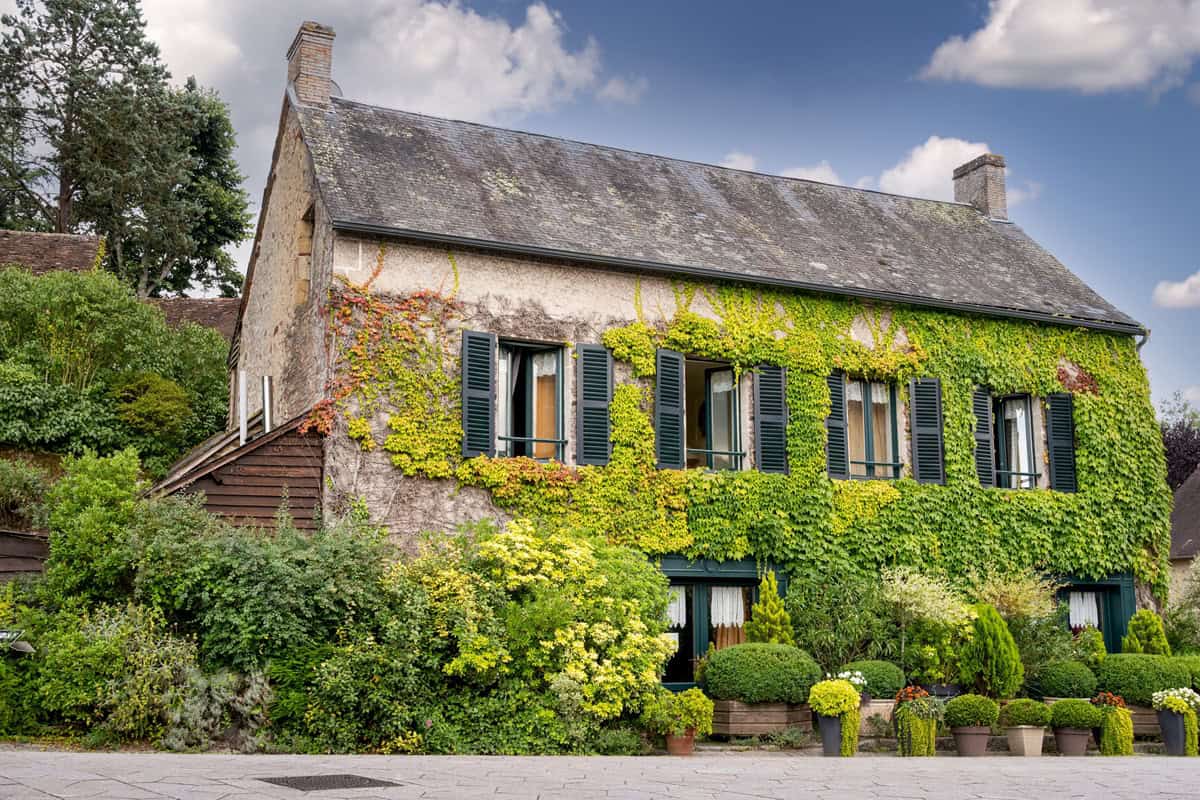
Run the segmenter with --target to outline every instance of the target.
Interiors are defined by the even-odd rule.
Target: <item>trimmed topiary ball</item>
[[[1012,727],[1027,726],[1044,727],[1049,724],[1051,717],[1051,708],[1045,704],[1031,699],[1026,698],[1013,701],[1004,706],[1000,713],[999,722],[1002,727]]]
[[[1038,676],[1038,686],[1043,696],[1058,698],[1091,698],[1095,693],[1098,685],[1096,676],[1089,668],[1080,662],[1070,661],[1058,661],[1046,665]]]
[[[989,698],[975,694],[964,694],[953,698],[946,703],[944,721],[949,728],[973,727],[990,727],[996,723],[999,715],[999,705]]]
[[[841,667],[837,672],[861,672],[866,682],[864,691],[876,699],[892,699],[905,684],[904,673],[900,668],[891,662],[879,660],[863,660],[849,663]]]
[[[1154,692],[1190,685],[1192,676],[1187,663],[1167,656],[1140,654],[1109,654],[1097,669],[1099,689],[1122,696],[1129,703],[1144,706],[1151,706]]]
[[[781,644],[747,643],[718,650],[709,657],[704,675],[706,692],[714,699],[740,701],[746,703],[766,703],[777,702],[800,703],[806,702],[812,685],[821,679],[822,671],[810,655],[795,647]]]
[[[1051,726],[1058,730],[1063,728],[1088,730],[1101,726],[1102,712],[1087,700],[1079,699],[1065,699],[1055,702],[1051,707]]]

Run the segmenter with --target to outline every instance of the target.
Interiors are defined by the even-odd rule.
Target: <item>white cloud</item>
[[[842,180],[828,161],[823,160],[814,165],[793,167],[783,170],[780,174],[786,177],[799,178],[834,184],[841,184]]]
[[[644,77],[629,78],[611,77],[597,92],[597,97],[602,100],[611,102],[627,104],[634,104],[638,102],[649,87],[649,81]]]
[[[1153,294],[1155,305],[1166,308],[1200,308],[1200,270],[1181,281],[1160,281],[1155,287]]]
[[[189,76],[195,76],[201,84],[210,85],[228,69],[244,58],[242,47],[233,39],[235,32],[225,27],[223,16],[211,13],[210,0],[143,0],[142,4],[148,36],[158,44],[164,61],[171,70],[174,77],[181,82]]]
[[[1190,403],[1193,408],[1200,408],[1200,385],[1186,386],[1182,391],[1182,395],[1184,399]]]
[[[725,156],[719,165],[724,167],[748,171],[752,171],[756,169],[757,160],[754,156],[738,151],[732,151]]]
[[[878,178],[878,187],[885,192],[941,200],[953,200],[952,172],[955,168],[990,150],[986,142],[972,142],[957,138],[932,135],[922,144],[910,150],[906,157],[894,166],[884,171]]]
[[[1148,87],[1162,90],[1179,84],[1200,54],[1200,3],[1196,0],[990,0],[985,26],[966,36],[952,36],[936,49],[922,77],[973,82],[984,86],[1071,89],[1089,93]]]

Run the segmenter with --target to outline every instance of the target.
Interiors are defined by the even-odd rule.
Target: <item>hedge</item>
[[[1155,692],[1167,689],[1191,686],[1192,675],[1186,662],[1166,656],[1142,654],[1109,654],[1096,670],[1100,689],[1122,696],[1127,702],[1148,707]]]
[[[1050,663],[1043,669],[1038,678],[1038,688],[1043,696],[1059,698],[1090,698],[1096,693],[1098,682],[1096,676],[1085,664],[1073,661],[1060,661]]]
[[[747,703],[768,703],[777,702],[802,703],[807,701],[810,688],[823,677],[820,668],[808,654],[796,647],[780,644],[746,643],[719,650],[710,656],[704,672],[705,690],[710,697],[721,700],[735,700]]]

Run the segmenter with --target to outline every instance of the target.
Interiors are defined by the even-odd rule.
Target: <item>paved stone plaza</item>
[[[51,798],[110,798],[124,800],[252,798],[333,800],[337,798],[442,798],[452,800],[523,798],[627,798],[639,800],[650,798],[828,798],[838,800],[865,798],[988,798],[1020,800],[1087,798],[1195,798],[1200,796],[1200,760],[1142,756],[1107,759],[993,757],[969,760],[951,756],[901,761],[889,756],[836,759],[773,753],[714,753],[685,758],[282,756],[192,755],[145,753],[81,753],[0,750],[0,798],[7,800],[47,800]],[[305,791],[274,785],[260,779],[293,776],[325,776],[338,774],[391,782],[397,786]]]

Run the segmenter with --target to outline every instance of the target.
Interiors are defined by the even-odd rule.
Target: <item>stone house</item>
[[[1172,597],[1183,589],[1191,566],[1200,550],[1200,467],[1188,479],[1175,490],[1171,519],[1171,538],[1170,555],[1172,575],[1171,580]]]
[[[223,488],[218,511],[264,524],[294,476],[304,475],[307,513],[330,516],[355,498],[410,551],[421,531],[447,531],[464,522],[536,514],[639,547],[658,559],[674,584],[671,614],[681,646],[667,677],[686,684],[694,655],[738,638],[760,570],[769,564],[796,579],[898,563],[925,563],[958,573],[1034,565],[1064,578],[1074,625],[1097,624],[1115,646],[1142,588],[1165,591],[1169,498],[1139,345],[1147,330],[1100,296],[1007,218],[1004,158],[986,154],[953,171],[955,202],[926,200],[724,168],[367,105],[342,98],[331,78],[334,31],[310,21],[301,27],[288,53],[288,80],[230,360],[234,426],[223,440],[181,462],[163,491]],[[280,419],[305,456],[280,446]]]

